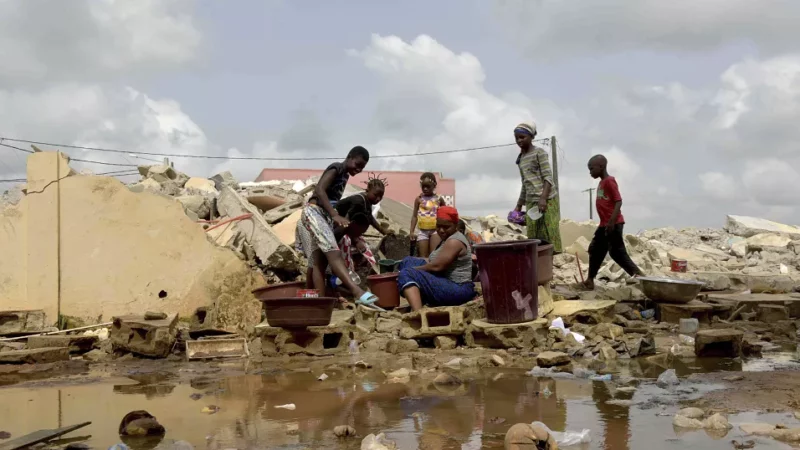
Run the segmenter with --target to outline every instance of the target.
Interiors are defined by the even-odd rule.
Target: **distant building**
[[[388,186],[384,197],[410,205],[413,205],[416,198],[421,192],[419,180],[423,172],[397,171],[380,171],[381,177],[386,178]],[[314,176],[321,175],[322,171],[318,169],[263,169],[255,181],[258,182],[276,180],[304,180]],[[441,173],[436,173],[437,181],[437,194],[443,196],[447,204],[452,206],[456,206],[455,191],[456,193],[455,179],[442,177]],[[350,179],[348,183],[365,189],[368,176],[368,172],[364,172]]]

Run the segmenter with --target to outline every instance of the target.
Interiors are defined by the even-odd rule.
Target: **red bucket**
[[[675,260],[671,260],[671,271],[674,272],[687,272],[688,265],[687,260],[679,259],[673,259]]]

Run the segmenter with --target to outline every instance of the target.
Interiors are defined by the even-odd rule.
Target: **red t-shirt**
[[[616,180],[613,176],[609,176],[601,180],[597,189],[596,200],[596,209],[601,222],[600,225],[605,226],[608,222],[614,210],[615,204],[622,199]],[[616,220],[616,224],[624,223],[624,218],[621,211]]]

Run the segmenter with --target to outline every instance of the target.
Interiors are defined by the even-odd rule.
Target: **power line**
[[[134,167],[139,167],[135,164],[110,163],[107,162],[74,158],[70,156],[70,160],[73,161],[87,163],[103,165],[121,166]],[[0,138],[0,146],[8,147],[9,148],[28,153],[36,153],[33,151],[21,148],[15,146],[2,143],[3,140],[7,140],[4,138]]]
[[[257,157],[244,157],[228,156],[177,154],[133,151],[114,149],[51,143],[38,141],[0,137],[0,138],[8,141],[75,149],[114,153],[127,154],[133,153],[143,155],[166,157],[181,158],[213,159],[228,160],[250,160],[273,161],[313,161],[340,160],[342,157],[309,157],[287,158]],[[391,155],[372,155],[370,159],[409,157],[466,152],[499,148],[517,145],[514,143],[494,145],[438,151]],[[549,141],[549,138],[534,140],[537,142]]]

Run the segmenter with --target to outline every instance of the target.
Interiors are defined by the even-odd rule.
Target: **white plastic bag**
[[[549,434],[553,437],[558,445],[566,447],[583,444],[591,442],[590,431],[589,429],[584,429],[579,432],[570,431],[560,432],[552,431],[544,424],[540,422],[533,422],[532,425],[541,427],[547,430]]]
[[[695,344],[695,340],[693,337],[686,335],[681,334],[679,337],[680,342],[684,345],[694,346]]]
[[[530,370],[527,375],[535,377],[543,378],[547,378],[572,379],[577,378],[572,373],[568,373],[558,372],[554,371],[553,368],[543,368],[537,366]]]
[[[678,378],[674,369],[668,369],[659,376],[657,380],[657,385],[662,388],[670,386],[678,385],[680,382]]]
[[[550,329],[556,329],[561,330],[563,338],[571,333],[575,338],[577,342],[582,343],[585,341],[585,336],[578,333],[572,332],[566,328],[563,320],[561,317],[557,317],[557,318],[553,320],[551,324]]]

